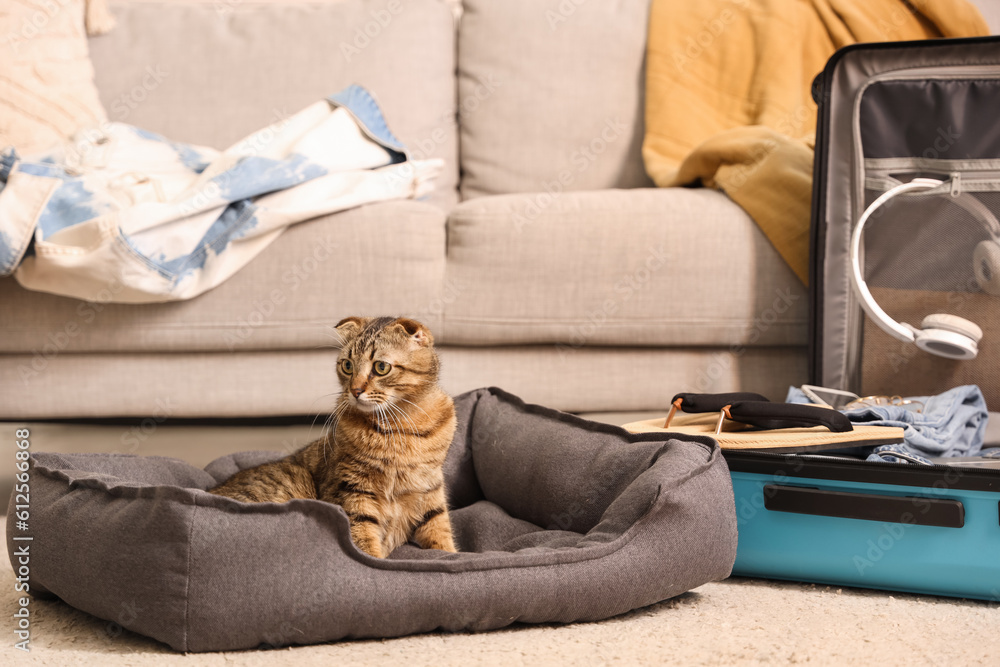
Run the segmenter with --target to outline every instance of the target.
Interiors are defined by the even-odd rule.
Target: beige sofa
[[[393,129],[418,157],[441,156],[448,165],[430,200],[381,203],[299,224],[224,285],[192,301],[153,305],[87,303],[21,289],[12,278],[0,282],[0,419],[33,419],[128,416],[235,417],[314,414],[329,409],[335,391],[333,323],[353,314],[406,314],[429,324],[442,354],[444,385],[453,393],[494,384],[534,402],[569,411],[661,410],[677,391],[757,390],[777,399],[806,376],[807,293],[742,209],[717,192],[703,189],[654,189],[642,169],[643,66],[648,0],[579,3],[550,0],[466,0],[460,21],[444,0],[389,0],[286,3],[222,0],[111,4],[119,24],[111,34],[90,40],[98,87],[110,117],[182,140],[221,148],[353,82],[376,94]]]

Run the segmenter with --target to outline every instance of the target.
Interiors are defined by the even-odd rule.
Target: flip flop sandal
[[[766,450],[774,453],[815,451],[903,443],[903,428],[852,424],[845,414],[823,406],[771,402],[762,395],[746,392],[718,394],[681,393],[674,396],[669,416],[626,424],[624,428],[632,433],[655,432],[671,432],[688,435],[707,435],[716,439],[723,450]]]

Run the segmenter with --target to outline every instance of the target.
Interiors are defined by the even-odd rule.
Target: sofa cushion
[[[233,351],[283,349],[311,349],[332,343],[331,327],[341,318],[360,313],[406,313],[421,317],[435,330],[443,311],[442,296],[445,244],[445,213],[426,202],[402,200],[369,205],[294,225],[249,264],[224,283],[195,299],[157,304],[90,303],[21,288],[12,278],[0,278],[0,298],[5,316],[0,319],[0,353],[26,353],[32,356],[32,366],[46,367],[50,359],[66,352],[124,352]],[[113,285],[106,299],[112,299]]]
[[[750,218],[726,196],[714,190],[674,188],[506,195],[470,200],[459,205],[449,217],[447,279],[456,295],[446,307],[441,337],[449,344],[488,345],[555,343],[571,349],[594,345],[653,346],[756,346],[805,345],[807,331],[807,296],[804,288]]]
[[[42,354],[0,355],[0,421],[122,417],[141,417],[140,433],[127,429],[109,446],[123,452],[154,451],[146,435],[165,419],[246,417],[253,418],[282,415],[309,416],[307,421],[322,425],[341,391],[336,375],[337,350],[328,343],[315,349],[195,353]],[[680,348],[568,347],[518,345],[501,347],[440,346],[442,386],[452,395],[490,384],[506,387],[529,400],[569,412],[663,410],[678,391],[723,392],[749,389],[782,401],[789,386],[807,382],[806,347],[690,347]]]
[[[457,200],[457,132],[455,126],[455,33],[451,8],[439,0],[349,0],[336,2],[306,3],[181,0],[177,2],[113,3],[118,29],[90,43],[98,87],[111,120],[130,123],[176,140],[223,149],[268,124],[279,122],[314,102],[357,82],[375,94],[392,130],[417,157],[441,157],[448,163],[430,200],[447,207]]]
[[[488,194],[541,191],[546,189],[577,190],[651,185],[642,164],[644,61],[649,1],[587,2],[563,0],[465,0],[459,33],[459,103],[462,149],[462,198],[470,198]]]

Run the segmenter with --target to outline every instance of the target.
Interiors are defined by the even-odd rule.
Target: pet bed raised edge
[[[516,622],[537,623],[599,620],[666,599],[731,574],[738,538],[729,471],[713,439],[691,436],[678,440],[667,434],[635,434],[522,401],[494,387],[457,396],[458,429],[444,468],[459,554],[401,546],[383,561],[360,552],[349,538],[349,522],[341,507],[315,500],[246,504],[203,491],[241,468],[281,456],[277,452],[236,454],[217,460],[202,470],[176,459],[110,454],[33,454],[31,476],[31,592],[54,594],[73,606],[184,651],[207,651],[315,643],[348,638],[391,637],[436,630],[489,630]],[[9,552],[26,542],[14,542],[13,502],[6,526]]]

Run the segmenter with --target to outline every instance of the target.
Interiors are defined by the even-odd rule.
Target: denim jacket
[[[373,97],[363,88],[352,86],[248,137],[223,152],[176,142],[123,123],[106,123],[98,130],[83,131],[67,145],[37,159],[21,160],[11,148],[0,154],[0,276],[12,275],[26,288],[84,299],[135,303],[190,299],[221,283],[265,249],[290,224],[375,201],[425,196],[442,166],[441,160],[408,161],[405,149],[389,129]]]

